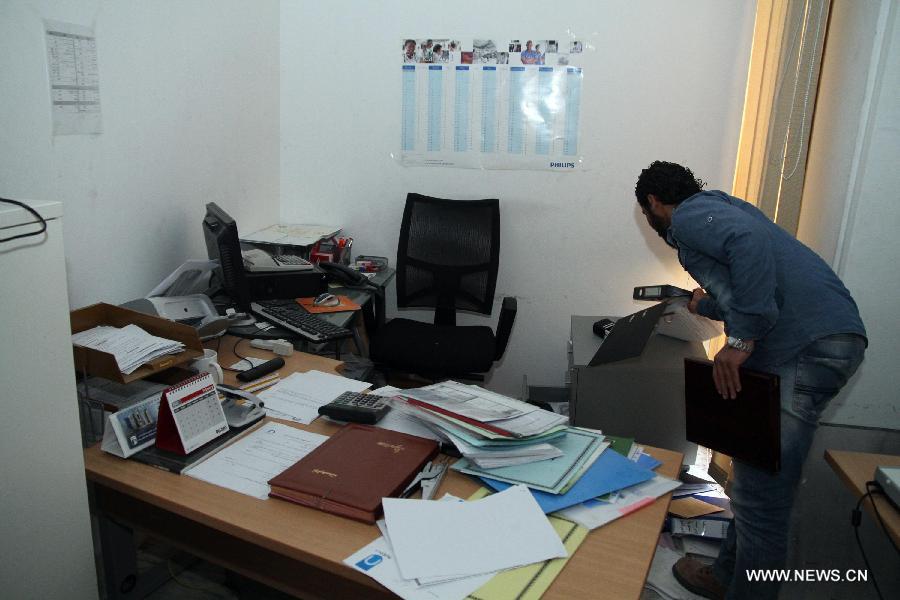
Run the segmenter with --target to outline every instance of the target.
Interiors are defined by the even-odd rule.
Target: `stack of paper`
[[[480,468],[492,468],[544,461],[562,456],[562,452],[548,442],[565,436],[567,418],[526,403],[481,388],[449,381],[422,388],[404,391],[393,399],[392,404],[397,411],[419,420],[453,443],[464,457]]]
[[[72,339],[74,345],[93,349],[108,353],[114,356],[120,371],[125,374],[130,374],[136,370],[142,365],[164,355],[181,353],[185,347],[183,343],[152,335],[136,325],[131,324],[121,328],[110,326],[98,326],[85,331],[73,334]]]
[[[371,384],[315,370],[302,373],[294,373],[283,379],[273,386],[258,394],[259,399],[263,401],[268,416],[290,420],[304,424],[309,424],[319,416],[318,411],[319,407],[330,402],[346,391],[360,392],[370,387]]]
[[[512,484],[521,484],[533,489],[558,494],[568,490],[581,477],[608,446],[603,440],[603,436],[590,431],[569,427],[562,438],[553,441],[553,445],[563,454],[554,460],[488,469],[484,469],[471,464],[466,458],[458,461],[451,467],[457,471]]]
[[[570,521],[552,516],[546,519],[560,540],[569,556],[547,559],[514,568],[468,576],[448,578],[444,576],[404,579],[386,522],[382,520],[377,523],[383,535],[344,560],[345,564],[371,577],[402,598],[409,600],[461,600],[465,598],[499,599],[504,598],[540,598],[564,567],[570,556],[576,551],[587,535],[587,530]],[[482,488],[471,497],[469,501],[477,501],[488,495],[488,490]],[[483,552],[496,552],[495,541],[488,534],[486,541],[492,545]],[[462,502],[459,498],[447,495],[442,498],[442,502]],[[471,541],[472,545],[481,544],[484,538],[476,535]],[[469,535],[472,524],[468,524],[464,535]],[[452,562],[457,560],[456,556],[445,557],[441,561],[448,558]],[[530,519],[525,526],[532,526]]]
[[[516,486],[506,491],[472,502],[434,502],[386,498],[383,502],[387,530],[403,579],[437,582],[495,572],[553,558],[567,556],[567,552],[545,516],[524,487]]]

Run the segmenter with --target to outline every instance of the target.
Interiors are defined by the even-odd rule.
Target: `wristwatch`
[[[732,336],[727,336],[727,345],[740,351],[748,353],[752,352],[753,348],[753,343],[748,341],[743,340]]]

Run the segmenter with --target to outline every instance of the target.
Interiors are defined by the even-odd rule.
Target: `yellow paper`
[[[565,519],[548,515],[548,519],[562,541],[569,555],[567,558],[558,558],[517,568],[499,573],[480,588],[468,596],[466,600],[538,600],[547,590],[588,534],[589,530]],[[468,499],[476,500],[484,497],[490,493],[486,488],[481,488]]]

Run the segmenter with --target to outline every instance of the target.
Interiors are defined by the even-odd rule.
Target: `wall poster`
[[[584,167],[579,149],[579,140],[583,69],[580,65],[584,48],[583,41],[540,38],[499,39],[434,37],[400,39],[401,109],[400,151],[396,156],[403,165],[498,169],[573,171]]]
[[[96,134],[102,132],[99,80],[96,41],[92,28],[67,23],[45,20],[45,37],[47,48],[53,135],[84,134]]]

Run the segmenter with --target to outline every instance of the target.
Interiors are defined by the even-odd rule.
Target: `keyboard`
[[[294,255],[273,255],[272,258],[277,264],[294,267],[313,267],[312,263],[302,257]]]
[[[333,324],[307,312],[292,299],[284,300],[259,300],[251,303],[251,311],[265,320],[297,334],[305,339],[318,343],[341,339],[352,336],[352,331]]]

